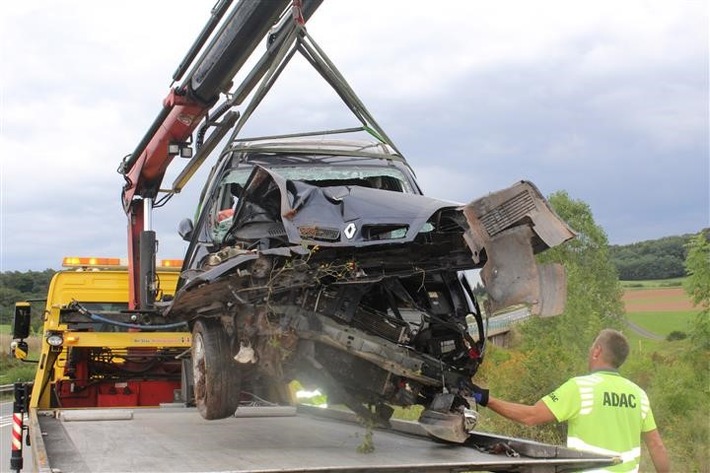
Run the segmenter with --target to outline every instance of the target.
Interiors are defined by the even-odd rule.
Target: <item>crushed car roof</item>
[[[380,142],[353,139],[349,140],[337,139],[324,135],[291,136],[259,138],[242,141],[234,141],[229,148],[233,151],[272,153],[312,154],[346,156],[357,156],[393,160],[406,162],[404,158],[393,149],[390,145]]]

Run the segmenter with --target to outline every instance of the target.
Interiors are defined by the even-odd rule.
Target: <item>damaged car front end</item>
[[[331,404],[342,403],[373,424],[387,424],[393,406],[421,405],[428,409],[421,421],[434,436],[458,442],[475,425],[471,382],[485,354],[484,316],[465,273],[480,268],[489,296],[489,311],[520,303],[528,304],[536,314],[549,315],[560,310],[565,298],[564,275],[558,267],[538,267],[532,255],[572,238],[575,234],[556,216],[535,186],[526,181],[463,205],[422,196],[411,169],[397,153],[384,144],[305,137],[234,143],[223,153],[204,191],[196,222],[185,220],[180,232],[190,243],[177,293],[163,314],[169,320],[186,320],[192,325],[196,406],[204,417],[212,420],[233,414],[245,392],[275,403],[290,402],[286,385],[292,379],[324,390]]]

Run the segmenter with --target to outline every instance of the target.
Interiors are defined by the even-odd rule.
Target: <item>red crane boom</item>
[[[307,21],[323,0],[241,0],[230,10],[232,0],[220,0],[213,9],[211,17],[173,75],[173,83],[180,80],[191,66],[190,71],[180,85],[171,89],[163,102],[163,108],[132,154],[125,157],[118,170],[126,180],[122,193],[122,203],[128,219],[129,305],[132,310],[149,311],[153,309],[156,294],[155,271],[156,237],[152,228],[151,213],[159,193],[163,192],[160,187],[166,172],[175,156],[192,157],[192,135],[203,121],[203,129],[213,127],[217,128],[208,139],[216,144],[235,122],[238,115],[234,112],[227,113],[221,122],[215,122],[208,114],[221,115],[227,108],[214,107],[222,94],[229,91],[233,79],[261,41],[268,37],[269,50],[239,89],[236,99],[243,100],[267,70],[279,44],[295,25]],[[200,150],[201,136],[197,143],[197,153],[209,154],[209,145]],[[166,190],[168,198],[181,189]],[[233,98],[228,106],[239,104]],[[220,22],[222,26],[213,34]],[[284,19],[274,28],[280,18]],[[205,47],[206,42],[211,37],[210,43]],[[290,8],[293,15],[287,16]]]

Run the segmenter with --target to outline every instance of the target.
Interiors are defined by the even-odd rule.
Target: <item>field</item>
[[[694,310],[693,305],[682,287],[662,288],[658,287],[656,288],[645,288],[633,289],[629,288],[624,291],[623,300],[627,313],[642,312],[676,312]]]
[[[687,332],[689,322],[694,318],[698,311],[693,305],[682,286],[677,283],[675,287],[669,287],[668,282],[646,281],[644,282],[634,282],[635,287],[630,287],[628,283],[621,283],[624,288],[623,301],[628,320],[632,323],[662,338],[675,331],[682,332]]]

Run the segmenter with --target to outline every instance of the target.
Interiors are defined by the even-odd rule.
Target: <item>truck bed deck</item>
[[[192,408],[181,408],[78,411],[61,411],[59,415],[44,413],[29,421],[38,423],[33,441],[44,445],[45,451],[35,448],[35,463],[40,471],[85,472],[216,472],[274,472],[417,471],[430,472],[483,470],[488,471],[555,472],[610,465],[611,458],[578,452],[561,447],[481,434],[473,437],[470,446],[438,443],[427,437],[415,422],[394,421],[392,429],[374,431],[373,443],[375,450],[371,454],[358,453],[357,449],[363,442],[366,431],[349,413],[299,406],[299,410],[275,415],[263,411],[271,408],[240,408],[241,416],[207,422]],[[503,453],[493,454],[481,449],[509,441]]]

